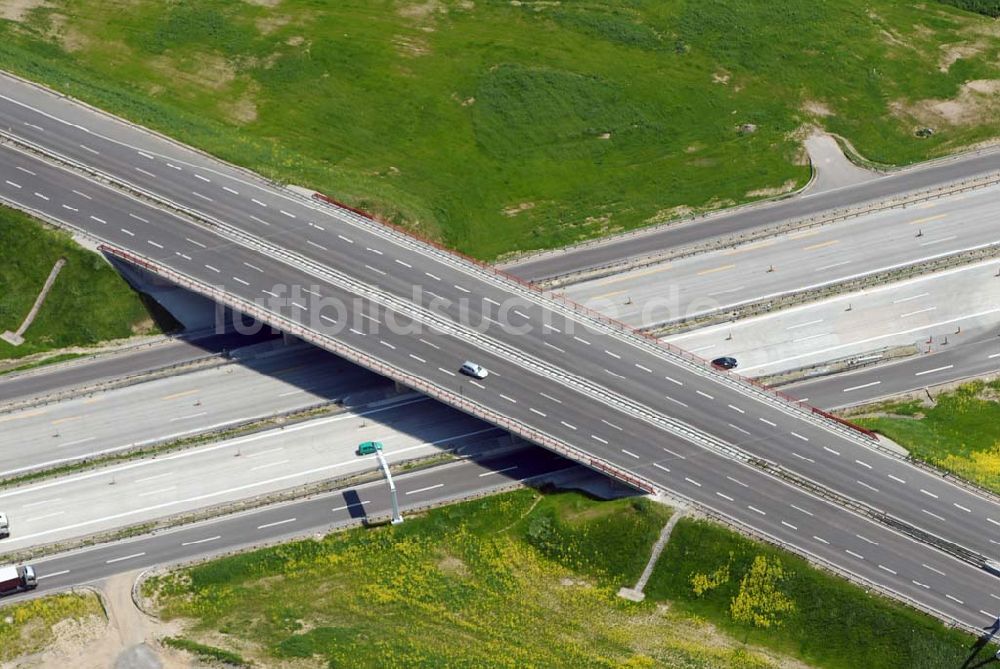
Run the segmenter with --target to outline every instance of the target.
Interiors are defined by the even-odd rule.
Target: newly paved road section
[[[668,249],[690,245],[713,237],[730,235],[784,221],[806,218],[829,210],[853,207],[899,195],[905,192],[927,190],[958,181],[1000,170],[1000,152],[995,150],[961,157],[945,162],[911,168],[879,179],[839,189],[783,200],[773,204],[744,209],[698,221],[666,227],[647,233],[545,254],[506,266],[514,274],[533,281],[565,275],[587,269],[607,266],[633,258],[651,256]]]
[[[306,271],[185,224],[171,216],[14,151],[4,150],[0,194],[57,218],[70,221],[115,244],[137,250],[200,281],[224,285],[228,293],[261,302],[271,301],[270,309],[357,350],[365,350],[396,369],[503,414],[535,430],[673,490],[683,489],[685,481],[664,471],[663,461],[681,455],[704,456],[706,451],[676,436],[683,433],[702,444],[717,439],[770,459],[838,491],[894,513],[906,521],[987,555],[994,550],[982,530],[990,517],[1000,518],[1000,508],[959,488],[873,452],[760,395],[749,394],[727,377],[615,336],[536,296],[414,243],[268,189],[233,195],[248,184],[219,183],[195,170],[133,150],[145,187],[154,188],[162,181],[173,194],[197,183],[212,196],[191,190],[179,195],[183,204],[238,223],[253,236],[275,242],[323,266]],[[407,309],[417,302],[442,318],[433,328],[384,307],[388,296],[402,298]],[[465,358],[477,360],[496,372],[484,383],[459,378],[454,371]],[[330,266],[381,290],[375,302],[358,299],[358,289],[327,273]],[[273,298],[283,286],[304,286],[308,292],[281,301]],[[464,316],[489,333],[485,340],[460,325]],[[89,137],[90,149],[106,150],[98,137]],[[352,305],[342,313],[328,308],[333,304]],[[426,323],[434,321],[423,311],[418,317]],[[415,297],[414,285],[427,288]],[[506,318],[512,327],[498,325]]]
[[[271,336],[266,330],[257,335],[225,334],[211,334],[195,338],[179,337],[137,347],[133,350],[117,351],[101,354],[88,361],[76,360],[71,363],[52,367],[42,367],[28,373],[0,376],[0,404],[50,395],[56,392],[77,387],[87,387],[91,385],[190,362],[261,341]]]
[[[472,455],[510,446],[510,437],[497,428],[415,393],[386,402],[377,403],[333,416],[146,459],[132,461],[0,491],[0,506],[10,519],[12,536],[0,543],[0,551],[22,550],[202,509],[365,472],[377,467],[374,456],[358,457],[355,452],[360,441],[377,440],[384,444],[386,458],[393,463],[452,452]]]
[[[893,209],[760,241],[735,248],[704,253],[566,287],[564,291],[568,297],[638,327],[648,327],[710,313],[744,304],[802,291],[999,243],[1000,237],[994,218],[1000,193],[999,184],[904,209]]]
[[[982,571],[929,550],[892,532],[747,470],[744,478],[734,478],[736,489],[727,494],[717,490],[706,506],[723,509],[736,503],[735,519],[777,540],[807,549],[815,560],[833,563],[938,613],[970,626],[982,626],[993,618],[1000,596],[1000,580]],[[119,572],[184,561],[268,541],[274,541],[327,530],[365,517],[384,516],[390,508],[384,483],[379,482],[298,502],[276,506],[141,538],[49,558],[35,564],[41,582],[37,592],[4,600],[14,601],[93,581]],[[404,510],[410,506],[447,502],[566,467],[567,462],[538,448],[483,462],[467,461],[395,478]],[[753,490],[764,490],[764,495],[754,495]],[[742,506],[752,495],[753,504]]]
[[[0,478],[119,451],[147,446],[338,400],[348,406],[357,406],[386,397],[394,388],[388,380],[321,350],[307,346],[275,355],[171,377],[58,402],[0,414]]]

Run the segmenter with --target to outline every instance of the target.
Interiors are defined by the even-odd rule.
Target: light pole
[[[398,504],[397,493],[388,465],[381,450],[377,450],[376,454],[382,470],[386,478],[390,493],[392,508],[392,518],[391,523],[395,525],[403,522],[403,518],[400,513]]]

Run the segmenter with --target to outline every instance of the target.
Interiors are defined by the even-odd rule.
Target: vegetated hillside
[[[0,206],[0,331],[16,331],[29,311],[55,262],[61,257],[67,260],[36,318],[24,335],[25,342],[17,348],[0,339],[0,359],[17,358],[58,348],[92,345],[105,340],[127,337],[139,332],[151,332],[154,326],[140,298],[101,257],[78,246],[66,233],[52,229],[22,213]]]
[[[939,2],[970,11],[993,17],[1000,17],[1000,0],[939,0]]]
[[[313,667],[596,667],[696,669],[802,669],[801,661],[831,669],[935,669],[957,667],[970,658],[973,639],[934,620],[810,567],[802,560],[706,522],[680,519],[655,570],[642,604],[616,597],[619,586],[634,584],[670,511],[645,499],[598,502],[575,493],[545,494],[521,490],[433,510],[396,526],[357,529],[232,556],[153,577],[142,589],[162,616],[182,628],[172,645],[254,666]],[[976,662],[989,658],[990,649],[983,649]]]
[[[997,135],[1000,28],[990,19],[941,4],[892,0],[610,0],[566,3],[453,0],[229,1],[23,0],[0,8],[0,67],[21,73],[282,180],[313,186],[377,211],[473,255],[489,259],[512,251],[550,247],[794,189],[809,178],[798,139],[814,124],[845,136],[868,160],[899,164],[929,158]],[[914,132],[931,127],[934,135],[921,140]]]

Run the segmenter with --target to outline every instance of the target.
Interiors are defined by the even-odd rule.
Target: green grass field
[[[935,156],[995,136],[1000,47],[996,24],[985,17],[937,3],[888,0],[749,2],[739,0],[610,0],[572,3],[429,0],[268,1],[22,0],[0,15],[0,65],[281,180],[312,186],[377,212],[480,258],[555,246],[668,219],[679,213],[746,201],[806,182],[797,136],[811,123],[844,135],[868,160],[899,164]],[[913,132],[924,125],[936,129],[933,138],[917,139]],[[756,133],[740,134],[739,125],[756,124]]]
[[[852,413],[852,420],[885,435],[908,449],[913,456],[950,471],[1000,494],[1000,391],[1000,381],[966,383],[954,391],[938,395],[932,408],[925,406],[919,401],[895,402],[860,408]]]
[[[633,584],[670,510],[644,500],[594,501],[576,493],[546,494],[524,490],[438,509],[394,527],[354,530],[221,559],[153,578],[143,586],[163,617],[183,622],[182,642],[206,655],[232,653],[261,667],[301,659],[304,666],[489,667],[643,667],[759,669],[800,666],[795,657],[820,667],[958,667],[971,640],[931,620],[808,567],[801,561],[709,524],[681,520],[655,572],[644,603],[635,604],[616,597],[618,587]],[[767,630],[734,620],[729,606],[756,555],[782,566],[785,574],[776,587],[794,605]],[[690,584],[693,573],[713,570],[728,564],[728,575],[705,594],[695,595]],[[755,589],[740,599],[743,612],[757,613],[770,600]]]
[[[0,663],[7,663],[27,654],[40,652],[54,640],[53,627],[61,622],[71,620],[82,621],[94,618],[105,621],[106,615],[100,599],[93,593],[67,593],[44,597],[0,608]]]
[[[25,343],[17,348],[0,339],[0,359],[18,358],[54,349],[92,345],[105,340],[131,336],[137,332],[152,332],[153,325],[140,298],[101,257],[76,245],[66,233],[52,229],[25,215],[0,206],[0,331],[17,329],[29,310],[55,262],[61,257],[68,259],[36,319],[25,334]]]

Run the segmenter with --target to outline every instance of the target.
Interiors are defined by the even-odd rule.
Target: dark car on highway
[[[739,365],[735,358],[726,356],[714,359],[711,363],[714,366],[721,369],[730,370],[734,369]]]

